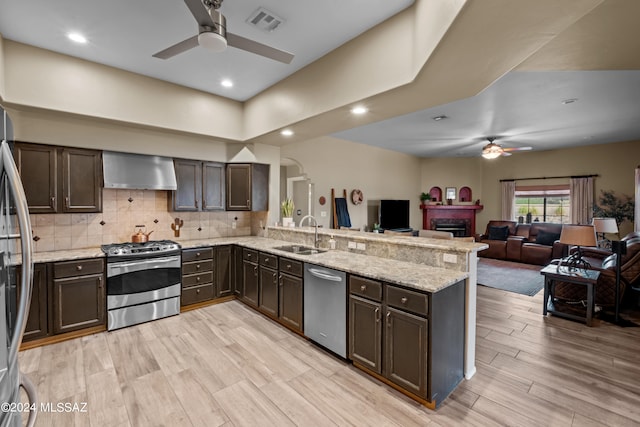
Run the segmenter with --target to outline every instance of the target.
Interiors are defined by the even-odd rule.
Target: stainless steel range
[[[129,243],[102,245],[107,261],[107,291],[108,331],[178,314],[180,310],[181,278],[181,248],[178,243],[171,241],[151,241],[144,243]]]

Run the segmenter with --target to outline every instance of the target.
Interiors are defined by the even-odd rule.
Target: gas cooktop
[[[113,257],[137,255],[150,255],[163,254],[179,250],[182,247],[176,242],[168,240],[160,240],[156,241],[150,241],[143,243],[133,243],[129,242],[125,243],[116,243],[101,246],[102,251],[109,257]]]

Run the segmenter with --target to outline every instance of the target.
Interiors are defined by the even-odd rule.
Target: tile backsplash
[[[236,236],[259,235],[263,232],[262,226],[267,220],[267,212],[222,211],[208,212],[169,212],[168,207],[169,191],[103,189],[103,212],[84,214],[31,214],[31,222],[33,231],[35,252],[39,252],[97,247],[103,244],[129,242],[133,234],[137,232],[137,225],[144,225],[146,234],[151,231],[150,239],[155,240],[167,239],[176,241]],[[180,232],[180,237],[175,237],[171,224],[179,217],[183,222]]]

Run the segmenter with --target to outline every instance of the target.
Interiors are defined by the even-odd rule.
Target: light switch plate
[[[443,261],[447,263],[457,263],[457,256],[458,255],[445,253],[444,255],[443,253]]]
[[[348,244],[348,248],[351,249],[356,249],[357,245],[356,246],[356,242],[349,241]]]
[[[359,250],[364,250],[362,251],[366,250],[366,246],[365,243],[357,243],[356,247],[358,251]]]
[[[327,216],[327,212],[325,211],[321,211],[321,217],[325,217]]]

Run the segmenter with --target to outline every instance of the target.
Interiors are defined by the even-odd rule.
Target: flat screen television
[[[410,200],[380,200],[379,216],[380,228],[389,230],[404,229],[410,229],[409,224],[409,208]]]

